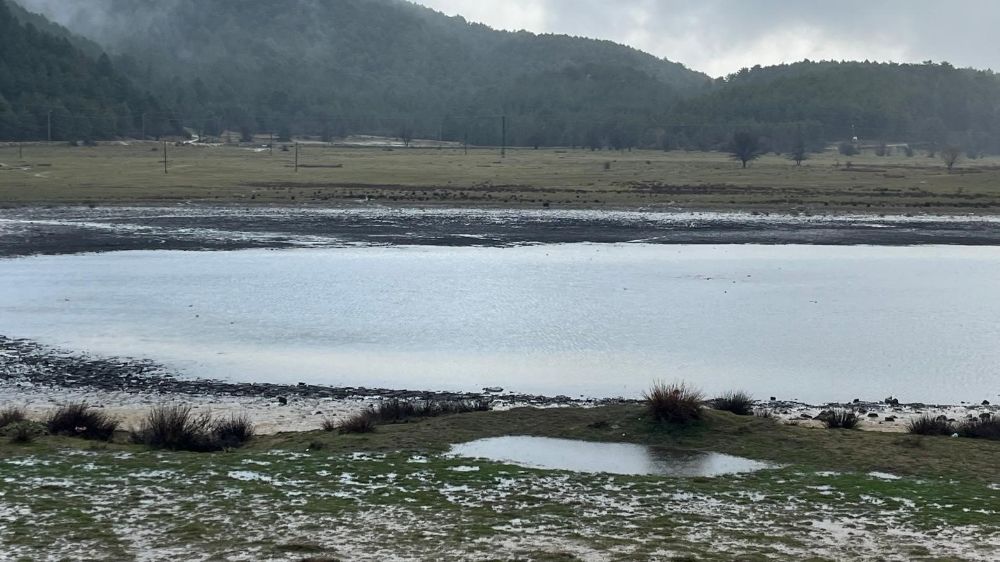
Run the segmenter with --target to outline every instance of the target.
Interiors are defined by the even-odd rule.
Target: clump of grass
[[[860,423],[861,419],[857,412],[853,410],[842,409],[838,409],[830,412],[828,416],[824,417],[822,421],[828,429],[856,429]]]
[[[15,425],[10,433],[10,442],[16,444],[26,444],[31,443],[36,438],[31,426],[27,423],[20,422]]]
[[[137,431],[132,433],[132,441],[152,447],[173,450],[202,451],[218,450],[220,448],[210,437],[212,421],[208,414],[194,414],[190,406],[178,405],[163,405],[155,407],[149,412]]]
[[[255,427],[253,423],[247,415],[235,415],[222,419],[216,421],[212,429],[214,439],[218,441],[219,445],[224,448],[233,448],[241,446],[251,440],[255,434]]]
[[[190,406],[182,405],[167,405],[154,407],[143,421],[139,429],[132,434],[132,441],[156,448],[201,452],[217,451],[222,449],[239,447],[252,439],[255,433],[255,426],[247,415],[236,415],[215,421],[208,413],[195,414]]]
[[[740,416],[748,416],[754,414],[754,399],[748,393],[740,391],[730,391],[717,398],[713,399],[711,403],[713,408],[718,410],[727,411]]]
[[[480,411],[488,411],[492,408],[489,400],[432,400],[410,401],[394,399],[381,402],[372,409],[377,423],[401,423],[412,419],[433,417]]]
[[[25,421],[27,419],[25,409],[15,406],[11,406],[0,409],[0,428],[3,428],[9,425]]]
[[[81,403],[61,406],[47,419],[46,424],[48,431],[53,434],[107,441],[111,439],[118,428],[120,422],[103,412]]]
[[[958,426],[956,431],[961,437],[995,440],[1000,440],[1000,419],[992,417],[967,420],[962,422]]]
[[[336,425],[336,429],[341,433],[369,433],[375,431],[377,415],[374,409],[368,409],[347,417]]]
[[[332,418],[327,417],[322,420],[321,429],[324,431],[331,432],[336,431],[339,427],[339,422]]]
[[[703,394],[699,391],[682,383],[670,384],[656,383],[644,396],[648,411],[656,421],[666,423],[687,423],[701,419],[704,399]]]
[[[955,428],[953,424],[945,419],[938,417],[936,418],[929,415],[924,415],[918,418],[911,419],[906,426],[908,433],[920,435],[951,435],[955,433]]]
[[[767,408],[756,408],[753,412],[753,416],[765,419],[775,419],[776,417],[774,410]]]

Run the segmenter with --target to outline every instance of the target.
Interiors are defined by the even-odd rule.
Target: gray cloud
[[[804,59],[842,59],[911,62],[946,60],[960,66],[1000,69],[1000,43],[995,38],[1000,22],[1000,2],[989,0],[832,0],[504,0],[500,2],[481,2],[477,0],[415,0],[420,4],[496,27],[586,36],[621,42],[717,76],[756,64],[767,65]]]

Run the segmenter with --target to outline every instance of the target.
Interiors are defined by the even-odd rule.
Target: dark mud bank
[[[176,207],[30,208],[0,210],[0,257],[133,250],[229,250],[259,248],[333,247],[351,245],[499,246],[525,244],[589,242],[593,243],[726,244],[916,245],[921,244],[1000,245],[1000,219],[993,217],[897,216],[887,217],[856,215],[820,216],[693,212],[406,208],[360,206],[347,208],[203,206],[185,205]]]

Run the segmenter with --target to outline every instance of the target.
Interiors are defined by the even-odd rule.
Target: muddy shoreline
[[[0,209],[0,257],[136,250],[231,250],[261,248],[271,249],[373,245],[497,246],[560,243],[744,244],[867,245],[1000,245],[1000,218],[988,216],[874,215],[824,215],[698,212],[431,208],[364,206],[329,208],[308,207],[179,205],[171,207],[73,207]]]
[[[270,432],[315,430],[324,418],[345,415],[386,399],[421,400],[490,400],[498,410],[519,407],[590,407],[613,404],[640,403],[634,398],[611,398],[593,399],[523,394],[499,389],[485,389],[481,392],[452,392],[295,384],[235,382],[181,377],[152,361],[132,358],[98,357],[46,347],[30,340],[0,336],[0,401],[22,404],[41,415],[65,403],[82,402],[104,408],[125,419],[136,419],[157,403],[181,402],[214,411],[247,413]],[[850,402],[831,402],[817,405],[772,397],[758,401],[757,407],[785,423],[821,428],[824,415],[832,409],[854,409],[862,418],[861,429],[901,433],[910,419],[925,415],[959,421],[984,415],[1000,415],[1000,404],[983,403],[943,404],[903,403],[891,397],[880,400],[856,399]]]

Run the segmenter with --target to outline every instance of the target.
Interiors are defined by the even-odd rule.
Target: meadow
[[[1000,493],[995,470],[1000,444],[995,441],[799,427],[767,418],[707,410],[700,421],[683,425],[657,424],[639,404],[590,408],[520,409],[501,412],[474,412],[379,426],[372,432],[344,434],[322,430],[255,437],[247,447],[212,453],[170,452],[130,443],[122,434],[107,442],[41,435],[29,443],[0,442],[0,544],[12,560],[32,560],[40,556],[116,560],[135,557],[222,560],[366,560],[370,559],[531,560],[834,560],[872,558],[891,560],[989,560],[1000,546],[995,520],[1000,508]],[[747,474],[707,478],[675,478],[548,471],[447,455],[450,444],[508,434],[640,443],[675,449],[723,452],[778,463],[776,468]]]
[[[813,155],[800,166],[783,156],[767,155],[743,169],[725,153],[641,151],[594,151],[583,149],[508,149],[505,158],[495,149],[450,147],[340,147],[317,143],[300,143],[297,168],[294,144],[277,145],[273,152],[258,146],[168,144],[165,174],[162,144],[151,142],[119,142],[90,146],[32,144],[0,146],[0,205],[127,204],[186,202],[249,204],[316,204],[333,206],[369,202],[405,205],[494,206],[515,207],[736,209],[756,211],[887,213],[995,213],[1000,207],[1000,159],[994,157],[962,161],[949,173],[942,161],[919,152],[910,158],[899,152],[882,158],[870,152],[846,158],[833,150]]]

